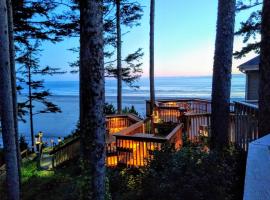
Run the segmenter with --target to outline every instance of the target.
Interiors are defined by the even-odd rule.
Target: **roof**
[[[255,71],[259,70],[260,56],[257,56],[252,59],[244,63],[239,66],[238,67],[240,71],[246,73],[244,72],[251,71]]]

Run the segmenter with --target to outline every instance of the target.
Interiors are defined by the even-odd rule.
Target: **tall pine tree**
[[[6,169],[7,173],[6,178],[7,193],[8,199],[16,200],[20,200],[20,192],[18,158],[18,151],[16,147],[16,141],[15,134],[16,136],[14,117],[13,95],[12,88],[11,72],[10,45],[10,34],[9,27],[13,26],[10,24],[11,20],[8,20],[8,17],[12,17],[8,10],[10,1],[2,0],[0,2],[0,66],[0,109],[2,133],[4,148],[5,159]]]
[[[241,50],[234,52],[234,57],[237,59],[241,59],[241,58],[246,56],[247,54],[251,52],[255,52],[257,54],[261,53],[260,52],[260,37],[259,37],[261,33],[261,21],[262,9],[261,11],[262,0],[238,0],[237,3],[236,8],[238,12],[239,13],[247,11],[251,11],[251,13],[247,20],[241,22],[241,24],[240,28],[236,31],[235,35],[243,37],[243,43],[246,44]]]
[[[235,0],[218,0],[218,13],[216,35],[215,47],[214,60],[213,72],[212,91],[212,106],[211,127],[212,147],[217,149],[221,149],[228,144],[229,123],[230,105],[230,99],[231,77],[232,59],[233,47],[234,35],[235,13]]]
[[[80,25],[80,132],[82,148],[83,167],[86,177],[84,180],[86,180],[85,186],[82,189],[82,199],[94,199],[101,200],[105,199],[105,117],[103,112],[105,100],[104,75],[103,32],[102,15],[102,1],[98,0],[86,0],[80,2],[80,10],[81,14]]]
[[[260,68],[259,69],[260,82],[259,97],[259,132],[260,136],[264,136],[265,135],[270,134],[270,79],[270,30],[269,26],[270,22],[270,0],[264,0],[263,2],[262,19],[262,26],[261,33],[262,37],[261,44]]]

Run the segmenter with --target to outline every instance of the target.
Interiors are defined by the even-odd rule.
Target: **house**
[[[238,67],[240,71],[246,74],[246,92],[245,97],[246,101],[258,101],[259,97],[259,68],[260,56],[258,56],[246,62],[239,66]]]

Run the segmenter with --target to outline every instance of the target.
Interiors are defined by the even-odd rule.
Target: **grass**
[[[22,200],[44,199],[49,200],[61,200],[68,199],[70,200],[79,198],[79,188],[77,187],[81,172],[77,161],[64,165],[57,169],[49,171],[45,170],[38,170],[37,166],[35,161],[28,161],[23,163],[21,171],[22,179]],[[5,195],[6,193],[4,189],[4,184],[6,183],[1,183],[0,188],[0,194],[1,200],[5,200],[6,199]]]

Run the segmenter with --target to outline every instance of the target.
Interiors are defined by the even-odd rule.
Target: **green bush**
[[[156,131],[157,131],[157,135],[166,136],[175,128],[175,123],[171,122],[161,122],[156,124],[155,123]]]
[[[245,167],[245,162],[246,156],[244,152],[232,146],[227,148],[222,152],[211,151],[208,153],[203,146],[193,144],[193,145],[183,147],[180,151],[175,151],[173,148],[165,147],[160,151],[154,152],[154,158],[150,163],[148,167],[136,171],[132,170],[124,170],[110,176],[111,191],[113,199],[146,199],[151,200],[157,199],[161,200],[170,199],[186,199],[193,200],[191,199],[225,200],[242,199],[243,191]]]
[[[136,110],[134,106],[133,105],[130,107],[126,107],[121,111],[125,114],[133,114],[137,116],[139,116],[139,114]]]
[[[114,106],[113,105],[109,103],[105,103],[104,107],[104,111],[105,115],[116,114],[116,110]]]

